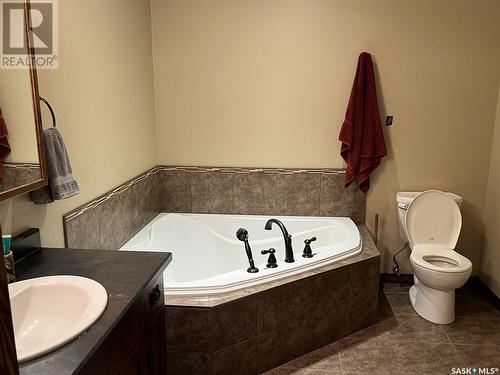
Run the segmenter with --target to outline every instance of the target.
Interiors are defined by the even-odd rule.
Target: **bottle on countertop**
[[[5,265],[6,266],[7,282],[10,283],[15,282],[16,277],[15,279],[14,259],[13,254],[10,248],[11,244],[11,235],[2,235],[2,237]]]

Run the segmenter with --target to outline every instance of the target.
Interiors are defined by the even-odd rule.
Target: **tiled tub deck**
[[[227,294],[221,297],[167,297],[166,303],[167,333],[167,373],[173,374],[258,374],[347,336],[376,322],[375,313],[377,306],[379,271],[379,254],[366,229],[360,225],[360,231],[363,237],[363,250],[361,254],[301,275],[297,275],[268,284]]]

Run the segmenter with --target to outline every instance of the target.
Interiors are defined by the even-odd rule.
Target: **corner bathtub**
[[[276,225],[269,231],[264,229],[265,223],[271,216],[200,214],[180,214],[162,213],[157,216],[124,245],[120,250],[149,251],[169,251],[173,253],[172,262],[164,273],[165,295],[205,295],[221,293],[249,287],[286,277],[327,265],[360,253],[362,248],[361,238],[358,228],[350,218],[340,217],[288,217],[272,216],[283,222],[292,237],[295,263],[284,263],[284,242],[281,230]],[[235,234],[238,228],[246,228],[249,233],[249,239],[258,273],[247,273],[248,262],[243,243],[236,238]],[[267,255],[261,255],[260,250],[272,248],[276,248],[277,268],[266,268]],[[302,258],[304,240],[314,236],[318,239],[311,244],[314,256],[310,258]]]

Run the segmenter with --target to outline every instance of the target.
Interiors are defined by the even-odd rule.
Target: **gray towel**
[[[31,200],[36,204],[45,204],[53,202],[55,200],[59,200],[71,197],[79,193],[80,189],[72,174],[72,170],[66,148],[62,137],[57,128],[54,127],[44,130],[44,142],[48,176],[48,185],[38,189],[30,193]]]

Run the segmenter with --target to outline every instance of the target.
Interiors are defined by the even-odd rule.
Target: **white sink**
[[[18,360],[21,363],[35,358],[61,347],[74,339],[91,326],[102,314],[107,304],[107,293],[103,286],[97,282],[87,278],[75,276],[48,276],[20,281],[9,285],[9,291]]]

